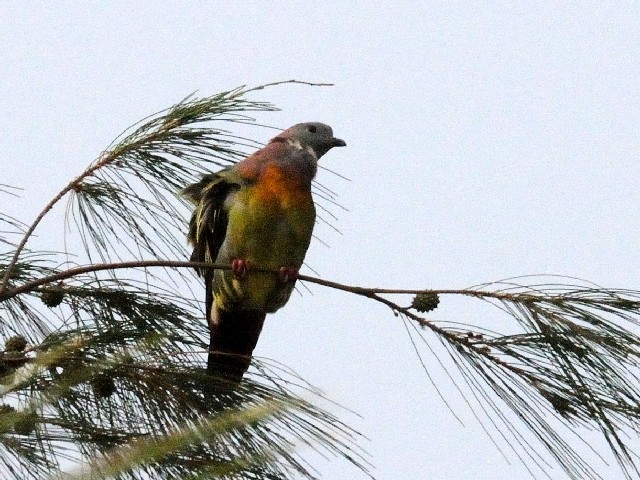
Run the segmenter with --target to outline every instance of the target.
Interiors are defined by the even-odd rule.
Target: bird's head
[[[283,138],[290,141],[299,143],[302,148],[310,148],[318,159],[328,152],[331,148],[336,147],[346,146],[345,141],[334,137],[331,127],[325,124],[317,122],[310,122],[293,125],[275,138]]]

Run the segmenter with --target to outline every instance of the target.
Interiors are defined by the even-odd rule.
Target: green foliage
[[[445,339],[475,399],[500,399],[483,402],[489,421],[512,438],[510,445],[526,446],[514,453],[529,458],[532,464],[541,467],[540,453],[528,447],[529,442],[514,426],[512,422],[504,413],[505,406],[529,429],[573,479],[601,479],[591,462],[583,458],[570,446],[569,435],[579,425],[589,429],[596,428],[601,432],[627,478],[640,475],[634,453],[629,448],[626,437],[634,434],[632,426],[640,420],[640,338],[636,333],[640,324],[640,292],[603,288],[583,283],[574,285],[549,283],[528,285],[515,279],[461,291],[435,291],[439,294],[461,294],[482,299],[498,307],[509,315],[521,331],[514,334],[489,331],[476,324],[467,324],[455,328],[417,317],[404,308],[399,311]],[[566,427],[567,434],[561,436],[553,423],[558,421]]]

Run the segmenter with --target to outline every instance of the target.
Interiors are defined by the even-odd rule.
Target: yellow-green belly
[[[315,220],[315,210],[310,192],[284,188],[265,191],[254,185],[238,191],[233,198],[228,199],[229,217],[225,239],[218,254],[217,263],[229,263],[236,258],[248,261],[251,267],[277,270],[283,266],[300,268],[310,241]],[[216,305],[223,309],[263,310],[269,312],[274,312],[286,303],[294,287],[294,282],[284,284],[276,273],[250,271],[241,279],[236,279],[229,270],[217,270],[214,276],[214,297]]]

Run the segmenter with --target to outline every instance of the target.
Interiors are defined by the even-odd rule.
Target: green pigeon
[[[208,370],[238,383],[248,368],[267,313],[273,313],[285,305],[291,294],[310,242],[315,221],[315,208],[311,192],[311,183],[316,174],[318,160],[332,148],[347,145],[344,141],[334,137],[330,126],[316,122],[297,124],[279,134],[264,147],[238,163],[215,173],[204,175],[201,181],[185,188],[181,193],[195,205],[189,228],[188,239],[193,248],[192,261],[230,265],[230,269],[201,269],[197,272],[204,278],[206,289],[206,309],[210,330]],[[265,272],[258,269],[268,269],[274,272]]]

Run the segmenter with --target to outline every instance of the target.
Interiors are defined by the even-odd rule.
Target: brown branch
[[[136,260],[134,261],[94,264],[76,267],[26,283],[8,290],[0,291],[0,301],[5,300],[43,285],[56,282],[79,275],[97,271],[152,267],[189,268],[222,269],[230,269],[230,265],[222,264],[169,260]],[[299,275],[296,279],[374,299],[385,304],[396,311],[404,309],[378,295],[383,294],[409,294],[432,293],[440,295],[461,295],[484,298],[492,298],[501,300],[536,301],[541,301],[541,299],[529,294],[515,294],[463,289],[394,289],[371,287],[363,287],[348,285],[311,276]],[[278,273],[277,270],[253,267],[254,271]]]
[[[408,307],[403,307],[379,294],[416,294],[428,292],[439,294],[455,294],[479,297],[487,297],[513,300],[523,295],[506,294],[459,289],[431,290],[394,289],[372,288],[347,285],[306,275],[300,275],[296,279],[366,297],[385,305],[395,313],[401,313],[421,326],[429,329],[457,345],[462,345],[483,356],[490,356],[492,361],[503,362],[490,355],[486,350],[469,342],[467,338],[456,333],[451,332],[438,326],[434,323],[410,311]],[[8,290],[0,294],[0,302],[24,293],[30,292],[44,285],[55,283],[82,274],[107,270],[154,267],[224,269],[231,269],[229,264],[215,264],[204,262],[195,262],[164,260],[149,260],[145,261],[135,261],[86,265],[73,268],[29,282]],[[278,275],[277,270],[253,267],[253,271],[268,272]],[[504,366],[512,370],[517,368],[504,363]],[[529,295],[524,295],[528,299],[536,297]]]
[[[4,292],[0,291],[0,302],[47,284],[58,282],[82,274],[107,270],[112,270],[149,267],[162,267],[181,268],[185,267],[198,268],[229,269],[230,265],[222,265],[200,262],[173,261],[171,260],[153,260],[141,261],[138,260],[134,261],[97,264],[86,265],[72,268],[25,283],[17,287],[6,290]]]

